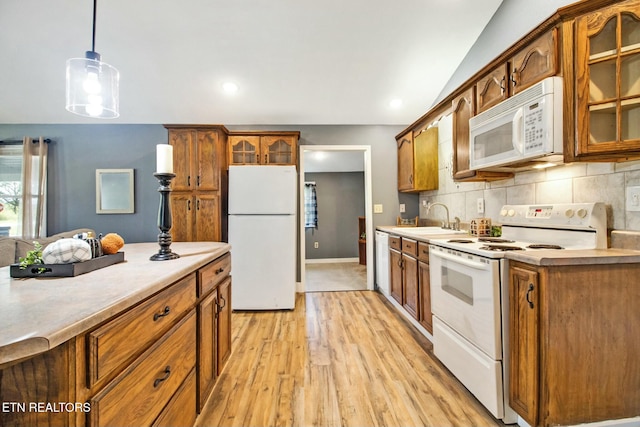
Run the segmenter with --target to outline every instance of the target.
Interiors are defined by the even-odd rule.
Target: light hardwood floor
[[[353,292],[326,292],[298,294],[295,311],[232,313],[233,352],[197,423],[201,426],[501,426],[433,356],[430,343],[396,312],[379,293],[371,291]]]

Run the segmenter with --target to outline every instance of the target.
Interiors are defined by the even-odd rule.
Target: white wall
[[[439,102],[487,64],[498,56],[517,41],[555,13],[559,8],[577,2],[573,0],[546,0],[542,1],[522,0],[504,0],[498,9],[441,92],[434,105]]]

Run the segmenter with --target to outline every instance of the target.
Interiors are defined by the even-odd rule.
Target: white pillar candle
[[[156,173],[173,173],[173,147],[168,144],[157,144],[157,160]]]

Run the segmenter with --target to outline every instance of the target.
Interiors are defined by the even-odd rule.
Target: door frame
[[[299,148],[299,165],[300,169],[299,178],[300,232],[300,245],[299,249],[300,257],[300,285],[297,292],[305,292],[305,282],[306,268],[305,264],[306,256],[306,239],[304,215],[304,179],[305,171],[304,162],[305,152],[326,151],[336,151],[340,152],[349,151],[358,151],[363,153],[364,166],[365,208],[366,253],[367,261],[366,269],[367,285],[367,290],[374,290],[373,245],[374,240],[373,225],[371,159],[371,145],[301,145]]]

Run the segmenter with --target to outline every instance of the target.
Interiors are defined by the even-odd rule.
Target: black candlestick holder
[[[169,232],[172,226],[172,216],[169,193],[172,191],[170,185],[172,180],[176,175],[172,173],[154,173],[160,184],[158,190],[161,196],[158,213],[158,226],[160,233],[158,236],[158,243],[160,247],[158,252],[150,257],[150,260],[157,261],[169,260],[179,258],[179,255],[173,252],[170,248],[172,242],[172,238]]]

